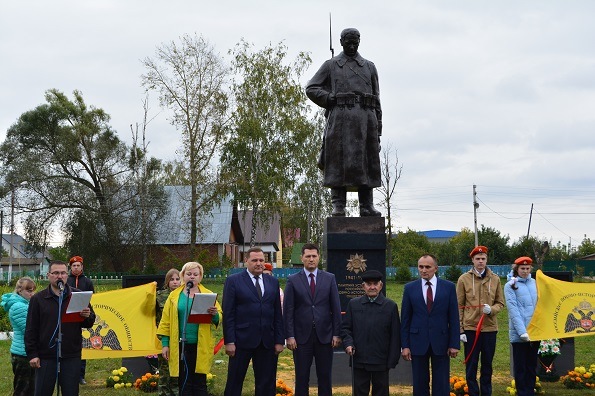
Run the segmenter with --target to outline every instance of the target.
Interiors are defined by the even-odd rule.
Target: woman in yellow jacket
[[[196,262],[189,262],[184,265],[180,274],[182,278],[182,286],[171,292],[165,304],[157,333],[162,343],[162,356],[169,361],[170,377],[178,377],[179,388],[182,395],[208,395],[207,388],[206,375],[210,372],[213,356],[214,341],[212,330],[222,323],[222,309],[218,302],[207,310],[211,317],[211,323],[186,323],[194,295],[200,293],[212,293],[200,284],[204,273],[202,265]],[[184,357],[180,356],[181,344],[178,342],[185,326],[186,341],[184,345]]]

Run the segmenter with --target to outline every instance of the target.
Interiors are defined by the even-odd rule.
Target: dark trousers
[[[370,391],[370,382],[372,385],[372,396],[389,396],[389,370],[381,371],[369,371],[363,368],[356,368],[353,369],[354,392],[354,396],[368,396]]]
[[[492,365],[496,347],[497,332],[481,332],[471,356],[466,365],[466,379],[470,396],[491,396],[492,392],[492,386],[491,379],[493,370]],[[465,331],[467,341],[464,345],[465,358],[467,358],[474,343],[476,331]],[[481,362],[479,385],[477,379],[477,372],[479,362]]]
[[[274,348],[267,348],[261,343],[256,349],[243,349],[236,346],[235,356],[229,358],[228,373],[224,396],[241,396],[243,384],[250,361],[251,359],[253,368],[255,382],[255,390],[254,394],[260,396],[276,396],[276,377],[278,356],[275,353]]]
[[[318,384],[318,396],[332,396],[332,371],[333,351],[331,343],[325,344],[320,343],[316,334],[315,329],[312,329],[310,336],[307,342],[303,344],[298,344],[297,349],[293,350],[293,355],[295,370],[295,396],[305,396],[309,395],[309,389],[310,371],[313,360],[315,360],[316,372]]]
[[[80,379],[84,379],[85,378],[86,370],[86,360],[81,360],[80,378]]]
[[[512,343],[513,355],[513,370],[516,386],[518,396],[530,396],[534,395],[534,391],[536,380],[536,371],[538,354],[539,342],[519,342],[517,343]]]
[[[450,395],[450,389],[449,375],[450,369],[450,359],[447,354],[437,355],[433,354],[431,345],[425,355],[412,355],[413,396],[430,396],[430,360],[432,371],[432,395],[437,396]]]
[[[35,384],[35,369],[32,368],[29,363],[29,359],[25,356],[15,355],[17,354],[11,354],[11,360],[14,377],[13,384],[13,396],[30,396],[34,394]]]
[[[195,373],[197,353],[197,344],[185,344],[184,351],[184,358],[179,362],[180,366],[180,369],[178,381],[178,386],[181,391],[181,395],[194,396],[194,395],[201,396],[208,396],[206,378],[206,374]],[[182,346],[180,343],[180,351],[182,350]]]
[[[80,357],[75,358],[62,358],[60,364],[59,383],[61,396],[79,396],[80,367],[81,361]],[[57,374],[57,368],[56,359],[41,359],[40,364],[40,368],[36,369],[35,388],[34,396],[52,396],[55,387]]]

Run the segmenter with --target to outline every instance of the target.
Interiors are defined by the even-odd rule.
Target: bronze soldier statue
[[[374,64],[361,56],[358,52],[360,34],[357,29],[349,28],[342,31],[340,41],[343,50],[340,54],[324,63],[307,85],[305,94],[316,104],[325,109],[326,124],[324,141],[318,164],[324,174],[324,185],[331,188],[333,216],[345,216],[346,195],[347,191],[358,191],[360,216],[381,216],[380,212],[375,209],[373,203],[373,188],[381,186],[380,155],[380,139],[382,127],[382,115],[379,97],[378,73]]]

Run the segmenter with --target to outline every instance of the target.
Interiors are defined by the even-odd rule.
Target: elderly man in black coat
[[[352,356],[353,376],[353,391],[355,396],[368,396],[371,382],[372,385],[372,396],[389,396],[389,370],[396,367],[400,357],[400,320],[397,304],[381,294],[382,286],[382,274],[375,270],[368,270],[361,275],[365,295],[354,299],[350,300],[342,324],[341,336],[346,353]]]
[[[319,166],[324,172],[324,185],[331,188],[333,208],[332,216],[345,216],[346,195],[347,191],[358,191],[360,216],[381,216],[373,204],[373,188],[381,186],[380,156],[379,158],[382,115],[379,97],[378,73],[374,64],[361,56],[358,52],[360,34],[357,29],[349,28],[342,31],[340,40],[343,50],[340,54],[325,62],[307,85],[306,94],[317,105],[326,109],[325,114],[327,119],[323,149],[319,159]]]

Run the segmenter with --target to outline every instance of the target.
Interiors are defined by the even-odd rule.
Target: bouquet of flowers
[[[287,384],[286,385],[282,379],[277,379],[276,386],[276,396],[282,396],[284,395],[289,396],[293,396],[293,391]]]
[[[543,356],[552,356],[561,354],[560,345],[560,341],[557,339],[549,339],[545,340],[541,340],[539,348],[538,353]]]
[[[576,367],[572,370],[568,371],[567,375],[560,377],[560,380],[566,388],[575,389],[595,389],[595,364],[591,364],[588,370],[584,366]]]
[[[456,376],[452,376],[450,379],[450,395],[448,396],[468,396],[468,387],[466,381],[464,377]]]
[[[140,378],[136,379],[134,386],[137,389],[147,393],[151,392],[155,392],[158,390],[158,386],[159,374],[146,373]]]
[[[106,380],[106,387],[109,388],[119,389],[122,388],[132,388],[132,378],[126,367],[121,367],[118,369],[114,369],[111,374]]]

